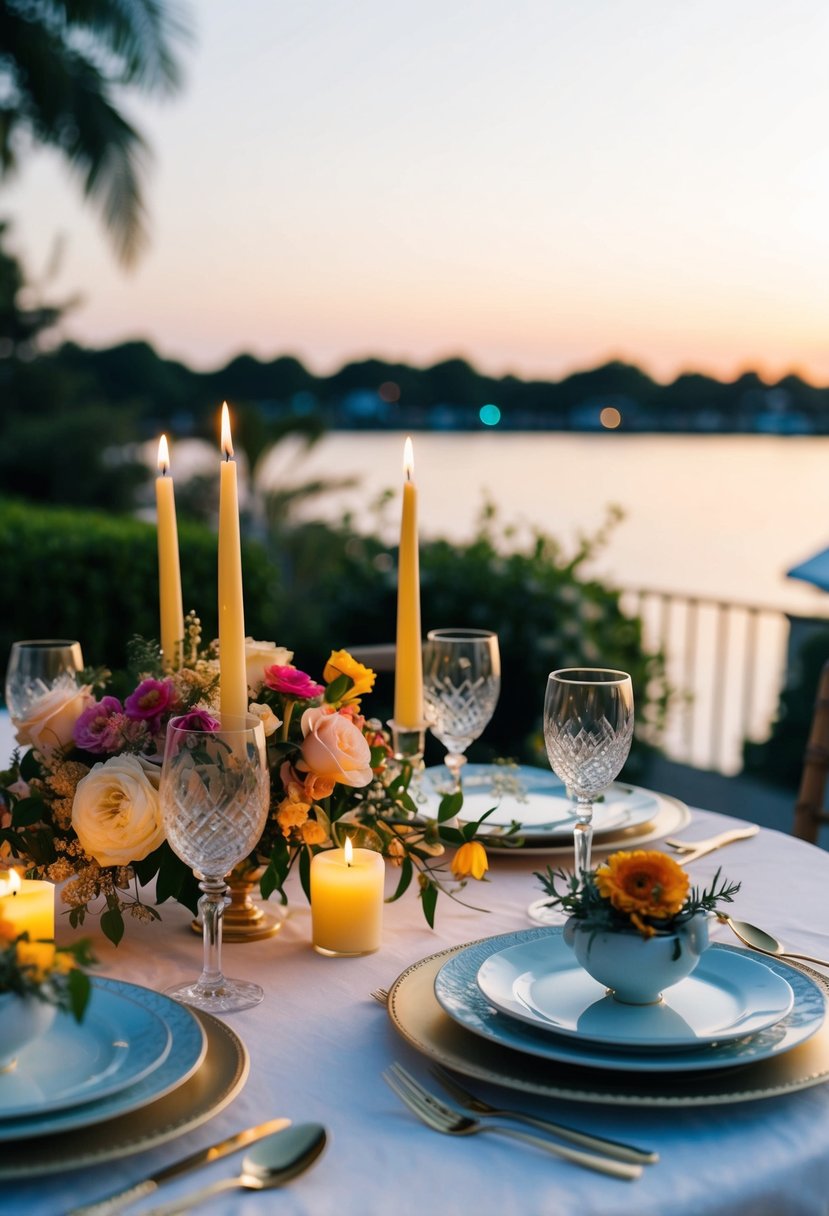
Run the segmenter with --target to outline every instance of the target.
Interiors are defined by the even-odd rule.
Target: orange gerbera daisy
[[[682,909],[689,893],[689,876],[673,859],[658,851],[633,850],[614,853],[596,872],[596,884],[601,896],[609,900],[614,908],[630,916],[632,923],[646,936],[651,936],[654,931],[642,918],[667,919],[675,915]]]

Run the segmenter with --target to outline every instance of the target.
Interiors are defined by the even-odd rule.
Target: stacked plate
[[[5,1148],[0,1161],[0,1178],[7,1179],[94,1163],[145,1149],[199,1125],[229,1102],[244,1084],[248,1068],[247,1053],[237,1036],[218,1020],[195,1012],[149,989],[111,979],[95,978],[90,1002],[82,1023],[61,1012],[48,1032],[21,1051],[14,1068],[0,1075],[0,1142]]]
[[[829,1037],[825,1016],[828,982],[819,974],[775,960],[763,960],[731,946],[711,945],[693,974],[665,992],[661,1004],[641,1007],[622,1005],[581,969],[557,927],[523,931],[483,940],[421,961],[398,978],[390,994],[389,1011],[399,1031],[417,1048],[459,1072],[534,1092],[597,1101],[647,1105],[700,1104],[746,1100],[811,1085],[829,1077]]]
[[[549,770],[527,766],[467,764],[463,771],[463,820],[474,820],[491,811],[480,831],[487,836],[487,846],[515,846],[516,836],[505,838],[505,834],[517,823],[521,852],[572,854],[572,842],[575,819],[573,804],[560,780]],[[691,819],[686,805],[677,800],[642,788],[617,782],[611,785],[604,796],[595,803],[593,816],[594,848],[635,847],[681,830]],[[441,797],[451,790],[451,781],[444,765],[425,769],[413,794],[424,814],[436,818]]]

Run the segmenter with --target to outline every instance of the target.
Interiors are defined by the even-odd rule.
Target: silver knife
[[[697,846],[675,859],[679,865],[684,866],[718,849],[739,841],[751,838],[759,832],[759,826],[755,824],[743,829],[736,829],[725,832],[719,835],[699,842]]]
[[[277,1118],[254,1127],[246,1129],[215,1144],[192,1154],[160,1170],[144,1180],[93,1203],[72,1209],[66,1216],[111,1216],[128,1205],[156,1191],[161,1184],[175,1177],[224,1157],[290,1125],[292,1120],[286,1118]]]

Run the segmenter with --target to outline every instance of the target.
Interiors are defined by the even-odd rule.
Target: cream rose
[[[16,723],[17,728],[16,739],[21,746],[28,745],[47,756],[56,750],[65,748],[72,742],[74,725],[81,714],[93,700],[90,686],[79,686],[72,682],[57,685],[37,699],[33,704],[27,718]]]
[[[261,689],[264,679],[264,672],[266,668],[275,664],[280,665],[289,665],[293,656],[293,652],[270,641],[257,641],[249,636],[245,641],[245,649],[247,680],[249,689],[254,695]]]
[[[260,703],[252,702],[248,708],[248,713],[259,720],[262,724],[265,736],[268,737],[274,733],[282,723],[280,719],[274,714],[270,706]]]
[[[158,790],[160,771],[158,767],[131,755],[113,757],[102,763],[96,763],[91,770],[77,785],[72,810],[72,823],[83,849],[102,866],[116,865],[122,866],[142,859],[162,844],[165,839]]]
[[[320,778],[327,779],[354,787],[361,787],[370,783],[373,777],[370,748],[362,733],[348,716],[327,710],[323,707],[308,708],[302,715],[301,726],[304,738],[301,747],[302,760],[299,765]]]

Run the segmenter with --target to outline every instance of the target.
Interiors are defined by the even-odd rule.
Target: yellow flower
[[[358,705],[361,696],[371,691],[374,685],[376,677],[375,672],[357,661],[345,650],[332,651],[323,671],[323,679],[329,684],[344,674],[353,680],[353,685],[341,699],[341,703],[352,703]]]
[[[614,853],[596,872],[596,884],[601,896],[609,901],[617,910],[630,916],[632,923],[645,936],[651,936],[655,930],[643,918],[666,919],[676,915],[684,905],[689,891],[689,876],[673,859],[658,851],[633,850]]]
[[[288,837],[293,829],[301,826],[306,822],[310,809],[309,804],[285,798],[279,805],[276,816],[277,822],[284,836]]]
[[[478,841],[467,841],[459,847],[451,863],[451,870],[456,879],[464,879],[470,875],[477,880],[482,879],[488,868],[488,858],[484,846]]]
[[[310,845],[322,844],[326,841],[327,837],[325,830],[321,824],[315,820],[309,818],[298,828],[298,832],[304,845]]]

